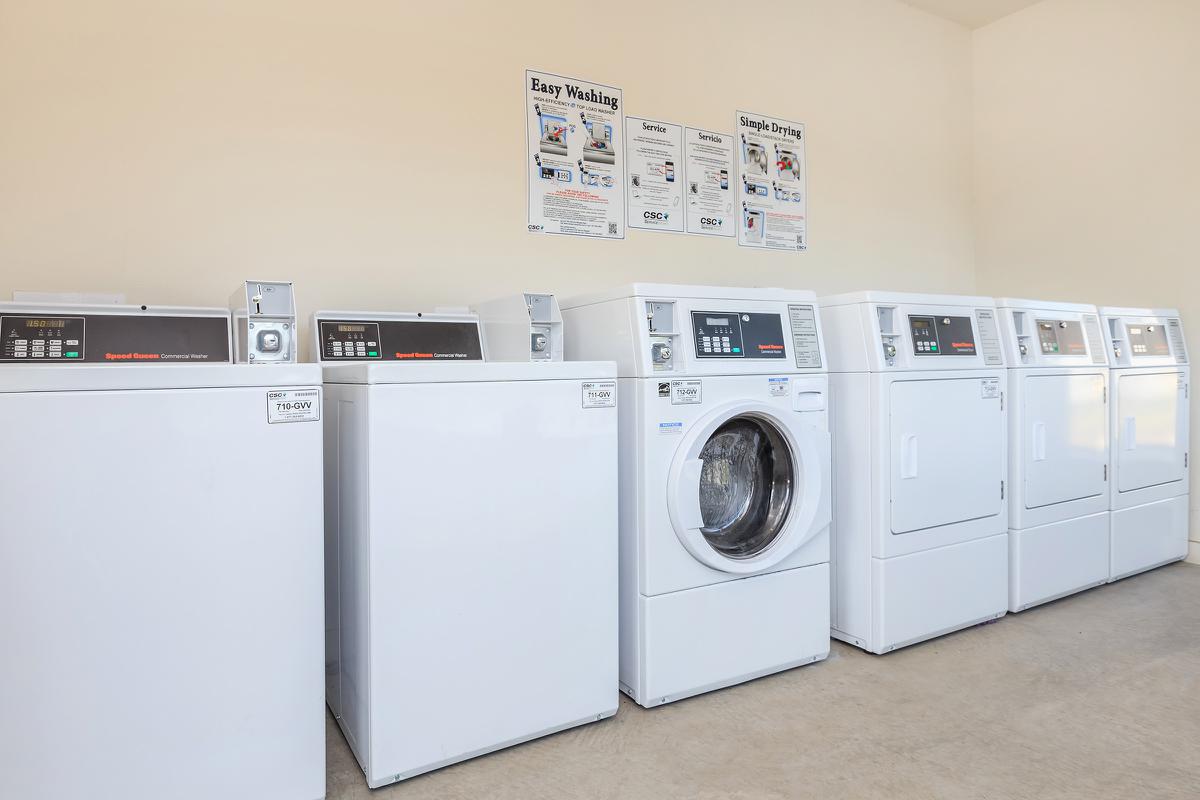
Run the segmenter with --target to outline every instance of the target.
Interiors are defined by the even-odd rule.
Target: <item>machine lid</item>
[[[387,363],[352,362],[341,364],[328,364],[324,366],[324,382],[328,384],[351,384],[370,385],[438,383],[555,380],[606,381],[614,385],[610,388],[615,392],[616,364],[606,361],[551,362],[464,362],[448,364],[391,362]]]
[[[677,454],[669,476],[668,509],[680,541],[691,554],[706,565],[725,572],[744,573],[760,572],[788,557],[830,522],[830,442],[828,433],[804,424],[787,425],[768,407],[746,402],[715,411],[694,427]]]
[[[227,364],[232,362],[230,311],[222,309],[92,305],[31,305],[20,303],[0,303],[0,366],[95,364],[114,365]]]
[[[199,365],[159,364],[154,369],[120,363],[116,364],[50,364],[37,366],[21,365],[0,369],[0,392],[118,391],[123,390],[206,389],[250,387],[274,388],[321,385],[321,368],[312,364],[282,364],[267,366],[240,364]]]
[[[472,313],[430,313],[317,312],[313,318],[316,358],[322,363],[343,363],[356,361],[422,363],[480,362],[484,360],[482,341],[478,316]]]

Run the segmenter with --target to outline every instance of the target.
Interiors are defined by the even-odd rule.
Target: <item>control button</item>
[[[22,351],[14,354],[14,357],[19,358],[25,358],[27,357],[27,353]]]
[[[73,359],[79,357],[78,351],[68,351],[64,353],[64,357]]]
[[[32,355],[36,358],[44,357],[44,353],[40,351],[34,351]]]
[[[51,340],[50,343],[51,346],[60,346],[63,344],[62,340]]]
[[[78,340],[71,339],[65,341],[65,344],[69,346],[76,346],[80,345]]]
[[[29,341],[25,339],[17,339],[19,340],[15,340],[14,345],[19,346],[26,345]]]
[[[709,345],[704,345],[703,347],[703,351],[706,352],[712,352],[712,347]]]
[[[369,341],[368,343],[367,341],[367,346],[372,347],[376,347],[377,343],[373,341]]]

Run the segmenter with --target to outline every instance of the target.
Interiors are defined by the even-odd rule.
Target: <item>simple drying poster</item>
[[[625,117],[625,136],[628,186],[627,193],[628,225],[632,228],[677,232],[684,232],[683,208],[682,126],[634,117]]]
[[[527,69],[525,77],[525,93],[527,124],[528,230],[534,232],[624,239],[625,228],[623,143],[617,140],[624,135],[622,90],[607,86]]]
[[[739,177],[740,217],[738,224],[738,243],[744,246],[803,251],[807,249],[806,211],[807,205],[804,124],[739,111],[736,115],[737,157]]]
[[[733,176],[734,137],[727,133],[716,133],[699,129],[685,128],[684,138],[686,233],[732,237],[736,234],[737,217]]]

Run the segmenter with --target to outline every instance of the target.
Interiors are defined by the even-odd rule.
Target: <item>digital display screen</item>
[[[67,327],[67,321],[64,319],[26,319],[26,328],[43,329],[60,329]]]
[[[710,326],[721,326],[726,327],[730,325],[729,318],[706,317],[706,324]]]
[[[366,325],[352,325],[340,324],[336,327],[339,332],[350,333],[358,333],[366,331]]]

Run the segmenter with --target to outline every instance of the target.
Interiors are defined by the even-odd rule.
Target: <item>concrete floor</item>
[[[827,798],[1200,798],[1200,566],[1177,564],[880,658],[837,643],[828,661],[647,711],[624,699],[616,717],[463,763],[371,792],[333,720],[329,719],[329,800],[409,798],[504,798],[739,799],[816,797]]]

